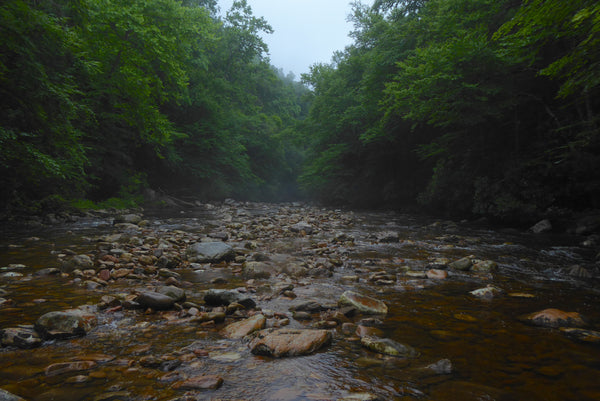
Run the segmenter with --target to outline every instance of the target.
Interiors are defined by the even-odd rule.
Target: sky
[[[342,50],[353,41],[348,35],[354,26],[346,20],[351,12],[351,0],[247,0],[255,16],[264,17],[274,30],[273,34],[262,36],[269,48],[269,53],[271,64],[287,73],[292,72],[299,80],[300,74],[309,72],[309,67],[316,63],[329,63],[335,51]],[[223,15],[230,7],[234,0],[218,0]]]

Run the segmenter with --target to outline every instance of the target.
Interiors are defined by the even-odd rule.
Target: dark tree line
[[[265,19],[254,16],[246,1],[240,0],[222,15],[215,0],[5,0],[0,7],[0,202],[4,213],[26,205],[69,199],[132,199],[144,186],[211,199],[227,197],[269,200],[299,197],[297,181],[305,195],[326,203],[371,207],[418,207],[451,214],[520,218],[568,209],[600,208],[600,5],[590,0],[376,0],[371,4],[353,3],[354,43],[334,55],[331,64],[315,64],[300,83],[271,66],[261,34],[273,31]]]
[[[315,90],[305,132],[314,132],[307,165],[301,177],[304,188],[321,200],[369,206],[377,204],[396,207],[414,205],[453,214],[480,214],[501,217],[530,216],[561,208],[583,209],[600,207],[600,145],[599,140],[600,84],[600,6],[594,1],[527,0],[376,0],[372,6],[355,3],[353,18],[355,43],[336,55],[331,65],[315,65],[303,79]]]
[[[171,191],[194,193],[209,199],[230,196],[257,198],[279,198],[296,195],[286,183],[294,181],[300,167],[300,148],[293,134],[294,127],[308,110],[303,98],[308,89],[268,64],[267,48],[259,34],[273,30],[265,20],[255,16],[245,0],[238,1],[222,16],[214,0],[177,1],[173,0],[6,0],[0,6],[0,179],[2,209],[7,211],[34,203],[83,198],[100,201],[110,197],[131,200],[145,186]]]

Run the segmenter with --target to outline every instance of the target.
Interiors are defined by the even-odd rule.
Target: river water
[[[343,291],[351,290],[382,300],[388,305],[389,313],[366,321],[378,335],[416,348],[420,357],[411,359],[382,355],[364,348],[356,335],[343,332],[341,325],[331,327],[334,342],[312,355],[287,358],[271,358],[251,354],[246,341],[226,339],[219,332],[228,321],[211,326],[190,322],[180,310],[154,313],[132,309],[98,310],[98,326],[84,337],[47,341],[35,349],[0,348],[0,388],[29,400],[327,400],[350,399],[409,400],[600,400],[600,344],[575,341],[565,336],[562,330],[528,325],[519,317],[548,308],[580,313],[588,323],[588,329],[600,330],[599,277],[580,279],[567,274],[572,265],[593,267],[595,252],[578,245],[584,238],[564,235],[539,235],[511,230],[498,231],[471,225],[387,212],[351,212],[288,204],[284,205],[232,203],[194,209],[145,212],[143,228],[113,226],[111,216],[85,217],[74,223],[45,228],[6,231],[0,240],[1,296],[9,301],[0,306],[0,329],[34,324],[37,318],[47,312],[98,304],[104,295],[122,296],[164,281],[165,277],[142,275],[112,280],[104,287],[90,289],[72,274],[40,276],[34,274],[41,269],[61,266],[59,258],[71,253],[98,257],[104,235],[120,233],[125,236],[109,247],[151,253],[162,240],[166,249],[183,256],[180,266],[173,269],[187,294],[187,301],[203,308],[203,293],[210,288],[246,288],[266,315],[288,316],[292,327],[305,328],[319,325],[324,315],[316,313],[308,320],[294,320],[290,307],[311,299],[322,305],[335,305]],[[239,252],[236,262],[191,266],[184,258],[186,246],[209,235],[223,236]],[[456,260],[469,255],[498,263],[498,270],[492,273],[473,273],[447,269],[448,278],[439,280],[421,277],[437,258]],[[242,261],[258,255],[276,265],[279,261],[304,263],[307,275],[291,277],[281,274],[250,280],[243,274]],[[225,381],[219,389],[185,392],[174,385],[184,377],[203,374],[218,375]],[[61,375],[48,375],[45,370],[54,363],[95,360],[93,368]],[[488,300],[478,299],[469,292],[490,284],[502,289],[505,293]],[[441,360],[450,360],[452,371],[436,375],[422,368]],[[294,296],[280,296],[275,287],[292,283]],[[303,220],[314,232],[295,232],[289,228]],[[151,356],[160,360],[160,368],[144,366],[142,360]],[[349,322],[357,324],[367,316],[355,316]],[[201,351],[190,355],[190,347]],[[393,239],[381,240],[390,232]]]

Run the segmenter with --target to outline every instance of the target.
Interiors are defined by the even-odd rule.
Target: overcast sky
[[[298,80],[301,74],[309,71],[309,66],[315,63],[329,63],[335,50],[342,50],[353,41],[347,36],[352,29],[352,24],[347,21],[347,17],[351,12],[350,0],[247,0],[255,16],[264,17],[274,30],[273,34],[263,37],[269,48],[271,63],[278,68],[282,68],[286,74],[292,71]],[[230,7],[234,0],[218,0],[223,15]]]

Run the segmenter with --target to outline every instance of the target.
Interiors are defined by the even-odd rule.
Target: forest
[[[299,80],[271,65],[262,35],[273,32],[267,20],[254,14],[246,0],[236,0],[230,10],[220,11],[216,0],[4,0],[0,8],[0,217],[66,206],[129,206],[138,203],[144,188],[211,201],[231,197],[244,200],[275,201],[302,199],[329,205],[416,210],[453,216],[483,216],[508,220],[525,220],[556,214],[600,208],[600,4],[590,0],[384,0],[352,3],[353,44],[333,54],[330,64],[315,64]]]

